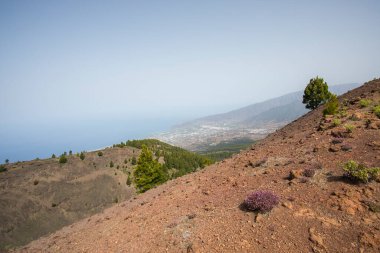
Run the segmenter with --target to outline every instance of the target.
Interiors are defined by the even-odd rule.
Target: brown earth
[[[335,127],[331,117],[322,118],[322,107],[311,112],[272,134],[249,150],[198,172],[176,179],[98,214],[66,227],[55,233],[32,242],[16,252],[269,252],[380,252],[380,182],[373,181],[367,184],[354,184],[343,178],[342,164],[351,159],[364,163],[369,166],[380,166],[380,119],[373,114],[370,107],[361,108],[358,101],[362,98],[370,98],[378,104],[380,100],[380,79],[371,82],[340,97],[340,102],[348,106],[340,116],[341,124]],[[256,189],[269,189],[280,196],[282,202],[268,214],[258,214],[246,211],[240,206],[247,194]],[[316,174],[312,177],[304,177],[300,171],[308,168],[316,169]],[[348,133],[345,127],[346,123],[355,126],[352,133]],[[293,179],[288,178],[291,170]]]
[[[104,156],[98,156],[98,152],[87,152],[83,161],[75,155],[67,156],[68,160],[66,164],[60,164],[57,158],[15,163],[7,165],[8,171],[0,173],[0,251],[11,247],[23,245],[44,235],[57,230],[65,226],[101,211],[117,202],[129,199],[136,194],[134,188],[126,186],[127,174],[121,171],[132,167],[131,162],[124,163],[124,159],[129,159],[133,156],[137,157],[140,151],[133,148],[127,147],[125,148],[109,148],[102,150]],[[114,168],[109,167],[110,160],[114,162]]]

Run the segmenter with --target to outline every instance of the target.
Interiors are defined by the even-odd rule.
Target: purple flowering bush
[[[262,190],[258,190],[249,194],[244,201],[244,205],[247,209],[252,211],[267,212],[274,208],[279,202],[279,198],[277,195],[270,191]]]

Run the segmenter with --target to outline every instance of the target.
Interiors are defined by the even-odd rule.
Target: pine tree
[[[161,184],[167,180],[167,176],[161,164],[153,158],[153,153],[143,144],[141,153],[137,162],[137,167],[134,173],[134,181],[137,188],[140,192],[144,192],[152,188],[157,185]]]
[[[327,83],[325,82],[323,78],[319,78],[318,75],[316,78],[312,78],[309,83],[304,90],[303,101],[302,103],[306,104],[306,108],[309,109],[313,110],[317,108],[320,105],[325,103],[331,98],[332,94],[329,92]]]

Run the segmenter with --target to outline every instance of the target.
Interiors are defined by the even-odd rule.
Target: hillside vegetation
[[[162,158],[163,160],[163,167],[168,179],[172,179],[193,172],[197,170],[213,163],[213,160],[207,156],[194,153],[181,148],[170,145],[155,139],[147,139],[143,140],[137,140],[127,141],[125,145],[136,148],[141,149],[144,144],[150,150],[151,150],[157,159]]]

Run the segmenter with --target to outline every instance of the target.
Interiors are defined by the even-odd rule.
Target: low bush
[[[128,176],[126,183],[129,187],[132,183],[132,181],[131,176]]]
[[[59,163],[63,164],[67,162],[67,157],[63,154],[62,154],[59,159]]]
[[[352,133],[355,128],[355,126],[350,124],[347,124],[344,126],[347,133]]]
[[[361,99],[359,102],[361,108],[368,107],[372,102],[372,100],[368,99]]]
[[[374,114],[378,117],[380,118],[380,105],[378,105],[374,107],[373,110]]]
[[[0,172],[4,172],[7,171],[7,170],[4,165],[0,165]]]
[[[248,210],[255,211],[264,212],[268,212],[274,208],[279,202],[279,198],[277,195],[270,191],[262,190],[258,190],[249,194],[244,201],[244,205]]]
[[[368,182],[377,178],[378,178],[380,172],[380,168],[375,167],[373,168],[368,168],[364,165],[363,164],[359,164],[356,162],[352,160],[351,160],[344,164],[343,168],[344,172],[344,176],[356,182],[368,183]]]
[[[338,113],[339,109],[339,102],[336,95],[332,95],[330,99],[326,104],[325,109],[323,111],[323,115],[334,115]]]
[[[341,124],[341,120],[339,119],[334,119],[333,122],[332,121],[334,127],[339,126]]]
[[[109,165],[111,168],[114,167],[114,164],[112,160]]]
[[[103,156],[103,154],[100,150],[97,154],[99,157]]]
[[[83,160],[85,159],[85,155],[84,152],[81,152],[79,156],[80,159]]]

